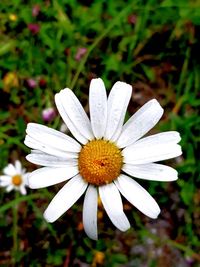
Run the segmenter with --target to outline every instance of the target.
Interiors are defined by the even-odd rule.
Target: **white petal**
[[[23,183],[24,185],[28,185],[28,176],[31,174],[28,172],[26,173],[25,173],[22,175],[23,179]]]
[[[10,183],[11,185],[11,178],[12,180],[11,176],[3,175],[1,176],[0,177],[0,185],[1,187],[8,186]]]
[[[106,90],[103,81],[99,78],[97,79],[92,79],[89,90],[89,98],[90,116],[92,129],[95,137],[98,139],[102,138],[104,134],[106,126],[107,118],[107,99]]]
[[[124,231],[128,230],[130,228],[130,224],[124,212],[123,211],[123,207],[121,197],[119,192],[115,185],[116,184],[111,183],[110,184],[104,185],[99,187],[99,193],[104,207],[109,217],[112,222],[119,230]]]
[[[27,134],[25,141],[25,144],[30,147],[35,149],[39,149],[43,151],[44,152],[48,153],[48,150],[56,155],[60,154],[61,155],[65,155],[65,153],[76,153],[80,152],[81,147],[79,143],[77,142],[72,138],[58,131],[42,125],[34,123],[29,123],[26,130]]]
[[[105,133],[104,138],[108,140],[115,141],[119,136],[121,132],[124,119],[127,108],[129,102],[131,97],[132,89],[131,85],[127,84],[123,82],[116,82],[113,87],[109,95],[108,100],[108,111],[107,124]]]
[[[67,166],[69,167],[58,168],[48,167],[44,167],[36,170],[31,173],[28,178],[28,183],[30,188],[34,189],[38,188],[42,188],[50,186],[64,181],[69,179],[78,174],[78,167],[76,166]]]
[[[26,189],[24,185],[22,185],[19,187],[19,191],[20,191],[22,195],[26,195],[27,193]]]
[[[79,101],[72,91],[68,88],[61,90],[60,93],[59,93],[55,95],[55,99],[56,105],[61,116],[69,129],[74,136],[77,140],[84,144],[86,144],[88,140],[90,140],[94,138],[90,122],[84,110]]]
[[[0,177],[0,181],[11,181],[12,177],[8,175],[1,175]]]
[[[11,182],[3,181],[1,182],[0,183],[0,187],[7,187],[11,185]]]
[[[49,155],[65,158],[76,158],[78,157],[78,153],[76,152],[67,152],[63,150],[63,151],[54,147],[53,146],[53,145],[46,144],[45,145],[44,140],[38,141],[40,140],[35,140],[35,139],[27,135],[25,138],[24,143],[27,146],[33,149],[36,149],[48,154],[51,154]],[[65,148],[65,143],[63,143],[63,148]],[[53,142],[52,144],[54,144]]]
[[[139,164],[141,165],[124,164],[122,170],[128,174],[134,177],[142,179],[158,181],[173,181],[178,179],[178,174],[176,170],[168,166],[163,165],[159,164],[152,163],[148,164],[144,164],[146,165]]]
[[[3,173],[7,175],[12,176],[16,174],[16,170],[13,164],[9,163],[11,164],[9,164],[3,169]]]
[[[8,185],[6,188],[6,192],[9,192],[13,190],[14,188],[15,187],[11,184],[12,185]]]
[[[15,166],[16,172],[17,174],[21,174],[22,172],[22,166],[20,161],[18,160],[15,161]]]
[[[44,217],[47,221],[51,223],[55,221],[61,216],[79,199],[86,189],[87,187],[87,183],[85,182],[84,181],[80,175],[78,175],[72,179],[63,186],[63,187],[56,195],[52,200],[47,208],[44,213]]]
[[[27,155],[26,158],[26,159],[32,163],[43,166],[56,167],[76,166],[78,165],[78,163],[77,159],[68,158],[70,159],[68,159],[54,156],[50,155],[47,154],[36,150],[32,150],[32,153]]]
[[[146,137],[139,140],[129,147],[134,146],[140,147],[149,146],[168,144],[168,145],[175,144],[179,142],[180,142],[181,138],[179,133],[175,131],[166,131],[168,132],[164,132],[156,134],[149,136]]]
[[[80,144],[79,143],[69,136],[56,130],[40,124],[36,123],[28,123],[26,131],[27,134],[38,141],[39,142],[43,141],[44,143],[66,152],[79,152],[81,148]]]
[[[0,187],[5,187],[11,184],[11,182],[7,181],[0,181]]]
[[[83,206],[83,221],[84,229],[86,233],[91,239],[96,240],[98,239],[97,226],[97,207],[98,199],[97,190],[94,186],[90,185],[87,190],[85,196]]]
[[[123,196],[139,210],[147,216],[151,218],[157,218],[158,214],[160,213],[160,209],[157,203],[156,202],[146,190],[135,181],[132,179],[124,175],[120,175],[116,181],[115,182],[116,185],[120,191]]]
[[[181,155],[182,153],[181,148],[179,145],[175,144],[180,141],[180,137],[179,133],[174,131],[169,131],[171,132],[166,132],[157,134],[138,140],[138,141],[122,150],[122,153],[124,157],[124,162],[126,163],[137,164],[144,164],[159,161],[168,159],[176,157]]]
[[[58,110],[63,120],[73,135],[80,143],[85,144],[88,142],[87,138],[84,137],[78,129],[73,123],[70,119],[66,112],[64,107],[62,103],[62,98],[57,93],[55,96],[55,102]]]
[[[123,151],[124,163],[137,164],[143,164],[155,162],[170,159],[181,155],[182,151],[180,145],[174,144],[176,145],[169,145],[171,146],[165,145],[157,145],[150,147],[138,148],[138,147],[131,150],[125,151]]]
[[[124,125],[122,129],[122,132],[117,142],[118,147],[122,148],[129,145],[133,143],[139,139],[155,126],[160,119],[163,114],[163,110],[157,100],[153,99],[149,101],[138,110]]]

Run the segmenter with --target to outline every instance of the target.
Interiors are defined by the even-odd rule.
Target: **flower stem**
[[[122,17],[132,10],[132,8],[133,4],[131,3],[132,4],[125,7],[127,8],[125,8],[113,19],[109,25],[95,40],[88,49],[87,52],[81,61],[79,66],[78,67],[77,72],[76,72],[74,77],[71,83],[70,89],[71,87],[72,91],[74,87],[81,72],[89,56],[92,51],[100,42],[111,30],[116,24],[120,22]]]
[[[17,262],[16,261],[16,257],[18,250],[18,206],[16,203],[15,206],[14,204],[12,208],[13,216],[13,252],[12,250],[13,263]],[[15,197],[15,199],[17,199],[19,195],[19,192],[16,192]]]
[[[9,209],[12,208],[18,204],[24,201],[29,201],[30,199],[41,198],[46,198],[47,196],[49,199],[51,195],[46,193],[45,191],[44,193],[40,194],[42,193],[36,193],[25,196],[22,196],[15,199],[1,206],[0,207],[0,213],[4,212]]]

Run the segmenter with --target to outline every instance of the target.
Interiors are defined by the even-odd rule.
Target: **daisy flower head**
[[[74,93],[68,88],[62,90],[55,95],[55,103],[61,116],[74,138],[58,131],[39,124],[29,123],[26,130],[25,144],[33,149],[26,159],[31,162],[45,167],[33,171],[29,177],[29,188],[40,188],[50,186],[64,181],[68,181],[52,200],[44,213],[45,219],[49,222],[54,222],[62,215],[85,193],[83,208],[83,223],[86,234],[93,239],[97,239],[97,205],[99,196],[110,219],[115,226],[122,231],[129,229],[130,224],[123,210],[121,194],[140,211],[151,218],[157,218],[160,209],[156,202],[146,190],[132,177],[141,179],[163,181],[172,181],[177,179],[177,172],[172,168],[155,162],[176,157],[182,154],[181,147],[177,144],[180,140],[180,133],[173,131],[165,132],[142,138],[159,121],[164,111],[156,99],[151,100],[143,106],[123,125],[126,111],[132,92],[132,87],[124,82],[116,82],[113,86],[108,97],[103,81],[99,78],[91,80],[89,91],[89,102],[90,120]]]
[[[16,160],[14,164],[9,163],[3,170],[3,175],[0,176],[0,187],[5,187],[7,192],[9,192],[14,189],[14,190],[19,191],[22,195],[26,195],[27,192],[25,186],[27,186],[27,178],[29,173],[26,173],[26,171],[22,166],[21,162],[18,160]]]

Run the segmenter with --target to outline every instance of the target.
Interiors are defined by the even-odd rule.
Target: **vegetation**
[[[49,202],[62,185],[58,185],[45,189],[33,190],[29,189],[26,197],[13,192],[7,193],[0,187],[0,266],[92,266],[129,267],[146,266],[155,267],[200,266],[200,163],[199,159],[200,127],[200,56],[199,52],[200,40],[200,1],[173,0],[129,0],[125,1],[87,0],[49,0],[25,1],[21,0],[11,1],[2,0],[0,6],[0,173],[9,162],[19,159],[29,172],[37,167],[26,161],[25,157],[30,150],[23,144],[27,122],[35,122],[44,124],[59,130],[63,122],[58,114],[52,119],[45,119],[42,113],[46,108],[52,107],[56,110],[54,100],[55,93],[66,87],[72,88],[88,112],[88,89],[91,78],[102,77],[109,92],[113,83],[119,80],[132,84],[133,88],[132,98],[128,110],[127,118],[146,102],[155,97],[165,110],[164,116],[153,131],[176,130],[180,132],[182,139],[183,156],[167,162],[179,171],[179,178],[176,182],[166,183],[141,181],[142,185],[150,192],[160,205],[162,212],[157,220],[150,220],[124,200],[124,207],[132,225],[131,229],[124,233],[118,231],[111,223],[102,207],[99,207],[98,216],[99,240],[96,242],[89,239],[83,231],[82,220],[82,198],[64,216],[52,224],[46,223],[42,215]]]

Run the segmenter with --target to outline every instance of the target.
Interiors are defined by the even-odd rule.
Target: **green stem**
[[[80,63],[71,84],[70,88],[73,89],[83,68],[89,56],[92,51],[98,44],[111,30],[121,19],[127,12],[130,8],[132,5],[133,4],[129,5],[120,12],[118,16],[115,17],[107,28],[103,31],[101,35],[98,36],[92,45],[88,48],[87,52]]]
[[[12,208],[13,216],[13,251],[12,251],[13,256],[13,260],[14,264],[16,261],[16,257],[18,250],[18,206],[16,203],[15,206],[14,204]],[[19,193],[20,192],[16,192],[15,197],[15,199],[18,199]]]
[[[30,199],[39,198],[50,197],[46,194],[41,194],[37,193],[35,194],[31,194],[26,196],[18,197],[18,198],[11,201],[0,207],[0,213],[5,211],[13,207],[23,201],[28,201]]]
[[[185,88],[185,80],[187,75],[188,77],[188,68],[190,57],[190,47],[188,47],[185,54],[185,60],[184,60],[180,76],[179,81],[177,88],[177,99],[179,99],[179,98],[183,92],[181,90],[183,89],[183,85]]]

